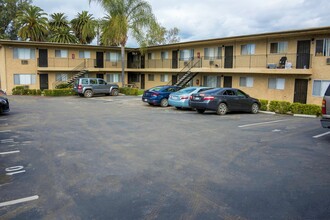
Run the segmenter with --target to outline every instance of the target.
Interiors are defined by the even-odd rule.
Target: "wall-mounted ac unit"
[[[214,65],[214,61],[212,60],[210,60],[209,63],[209,65]]]
[[[117,66],[117,62],[112,62],[112,66],[114,67]]]
[[[329,65],[330,65],[330,58],[327,58],[326,60],[326,64]]]
[[[184,61],[184,66],[188,65],[188,61]]]
[[[23,65],[27,65],[28,64],[28,60],[21,60],[21,64]]]

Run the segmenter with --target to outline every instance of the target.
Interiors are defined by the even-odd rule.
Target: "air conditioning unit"
[[[117,62],[112,62],[112,66],[114,67],[117,66]]]
[[[23,65],[27,65],[28,64],[28,60],[21,60],[21,64]]]
[[[212,59],[210,62],[209,60],[209,65],[214,65],[214,61]]]
[[[330,58],[327,58],[326,60],[326,64],[329,65],[330,65]]]
[[[184,66],[187,66],[188,65],[188,61],[184,61]]]

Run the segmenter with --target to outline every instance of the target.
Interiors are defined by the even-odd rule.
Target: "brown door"
[[[225,46],[225,59],[224,68],[233,68],[233,46]]]
[[[224,88],[231,88],[232,86],[232,76],[224,76]]]
[[[295,79],[294,99],[294,102],[298,102],[301,103],[306,104],[307,98],[308,80],[306,79]]]
[[[176,50],[174,51],[172,51],[172,67],[173,69],[178,68],[178,51]]]
[[[308,40],[304,40],[306,41],[298,41],[297,46],[297,59],[296,68],[299,69],[309,69],[310,65],[310,41]]]
[[[39,56],[38,63],[39,65],[37,66],[42,67],[48,67],[48,50],[46,49],[39,49]]]
[[[96,52],[96,63],[95,67],[98,68],[104,68],[104,53],[102,52]]]
[[[141,74],[141,87],[140,85],[141,89],[145,89],[145,74]]]
[[[40,85],[40,90],[49,89],[48,82],[48,74],[41,74],[39,75]]]

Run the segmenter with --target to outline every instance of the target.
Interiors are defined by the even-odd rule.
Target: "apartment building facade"
[[[126,48],[125,61],[125,84],[145,89],[158,85],[172,84],[179,83],[184,77],[188,77],[188,85],[196,85],[218,87],[236,87],[259,99],[276,100],[314,104],[320,105],[322,96],[326,88],[330,83],[330,27],[308,29],[249,35],[205,40],[150,47],[145,49],[142,55],[139,48]],[[8,95],[16,85],[27,85],[31,88],[42,89],[53,89],[59,83],[68,81],[72,76],[84,70],[87,77],[100,77],[109,82],[115,82],[121,86],[121,61],[120,48],[85,45],[76,45],[49,43],[10,41],[0,41],[0,76],[1,88],[7,90]]]

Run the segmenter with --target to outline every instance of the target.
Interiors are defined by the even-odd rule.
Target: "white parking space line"
[[[19,153],[20,151],[19,150],[15,150],[15,151],[1,152],[0,151],[0,155],[5,155],[10,154]]]
[[[4,139],[0,140],[1,143],[12,143],[15,141],[12,139]]]
[[[0,121],[6,121],[8,119],[0,119]]]
[[[284,121],[289,121],[286,119],[284,120],[280,120],[272,121],[257,123],[243,125],[237,126],[240,128],[255,126],[263,125],[268,124],[276,123]]]
[[[313,136],[313,138],[317,138],[330,134],[330,132],[326,132],[318,135]]]
[[[0,131],[0,133],[4,133],[11,132],[11,130],[2,130],[4,131]]]
[[[29,197],[28,197],[15,200],[4,202],[0,203],[0,207],[1,207],[17,204],[27,202],[39,199],[39,196],[37,195]]]

